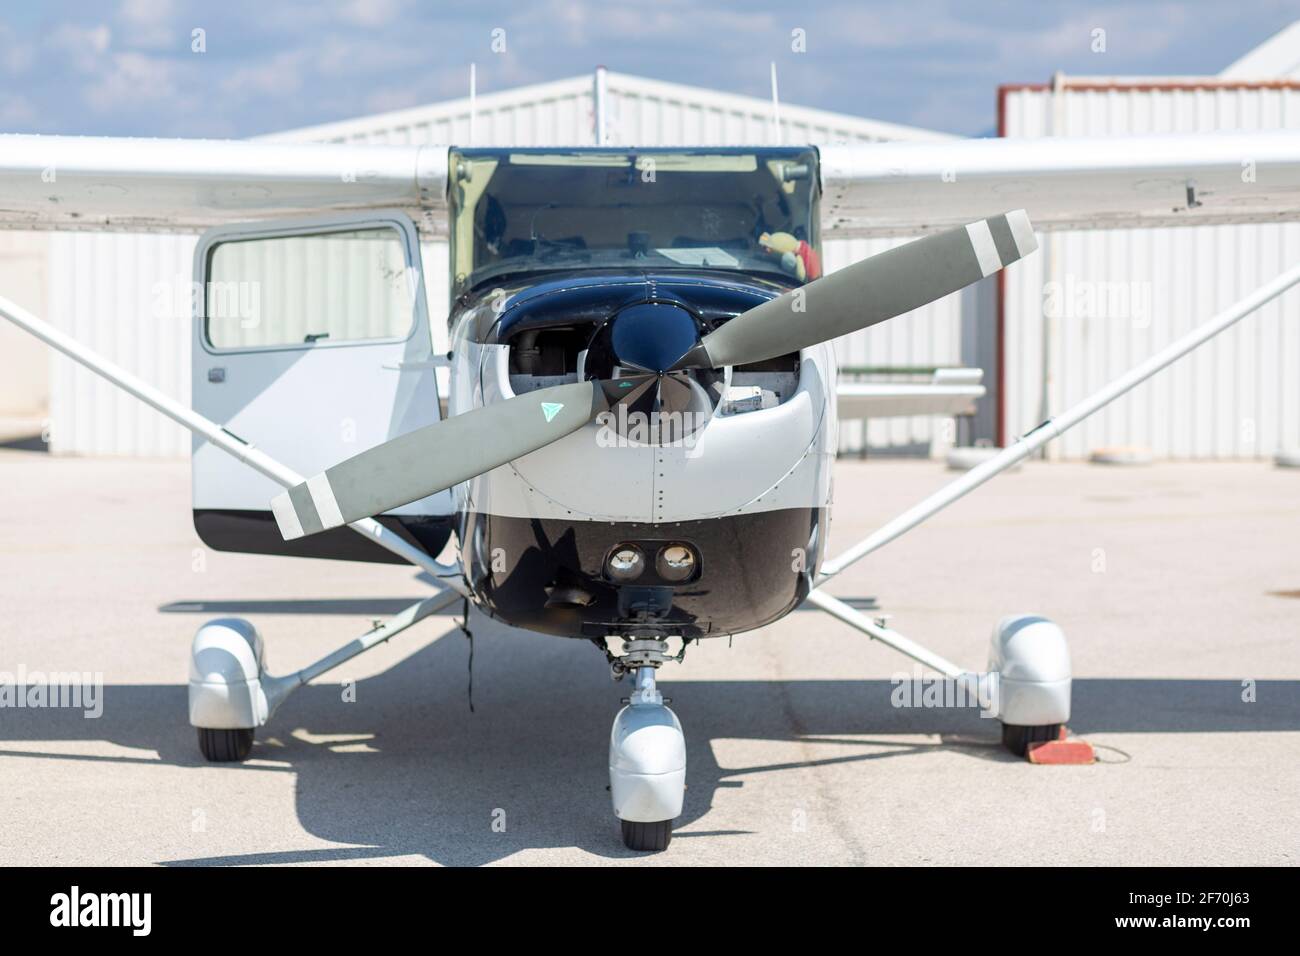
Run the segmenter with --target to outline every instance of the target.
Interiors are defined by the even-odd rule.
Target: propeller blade
[[[876,255],[750,309],[708,334],[676,364],[675,368],[718,367],[752,363],[780,356],[874,325],[932,302],[994,273],[1038,248],[1029,219],[1021,209],[917,240]]]
[[[283,538],[291,540],[379,514],[450,487],[545,446],[581,428],[609,407],[606,382],[580,382],[541,389],[454,416],[398,437],[359,454],[277,496],[270,504]]]

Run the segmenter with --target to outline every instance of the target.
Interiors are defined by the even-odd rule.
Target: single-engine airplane
[[[263,637],[246,621],[226,617],[201,626],[193,642],[188,714],[207,760],[246,759],[256,733],[295,688],[461,599],[515,627],[592,642],[634,689],[610,731],[609,768],[613,808],[628,848],[664,850],[682,806],[686,775],[683,728],[656,686],[657,670],[697,641],[759,629],[807,602],[966,687],[999,721],[1012,752],[1054,737],[1070,715],[1070,659],[1061,629],[1040,616],[1012,615],[994,627],[987,671],[969,673],[825,592],[824,584],[1300,281],[1299,264],[1078,404],[1046,421],[838,556],[826,555],[838,415],[956,414],[983,391],[968,373],[938,374],[930,384],[839,384],[832,341],[891,319],[996,273],[1035,251],[1037,230],[1288,221],[1300,218],[1300,134],[1286,132],[1103,139],[698,148],[373,146],[0,136],[0,228],[204,231],[194,256],[193,407],[180,403],[4,298],[0,314],[194,432],[194,525],[203,542],[219,550],[415,564],[442,589],[289,677],[265,672]],[[425,297],[420,238],[449,241],[451,353],[436,354]],[[821,275],[821,240],[865,236],[920,237],[829,275]],[[454,534],[453,560],[438,560]]]

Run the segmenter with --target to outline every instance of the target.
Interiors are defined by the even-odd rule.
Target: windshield
[[[818,277],[816,152],[806,148],[611,151],[601,150],[472,149],[452,152],[451,225],[453,295],[505,275],[548,270],[592,268],[716,269],[780,273],[802,282]]]

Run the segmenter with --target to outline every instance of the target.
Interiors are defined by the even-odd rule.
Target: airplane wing
[[[973,413],[975,400],[986,394],[982,383],[982,369],[953,368],[935,370],[930,382],[916,383],[891,382],[875,383],[839,382],[836,390],[838,417],[842,420],[865,418],[902,417],[917,415],[953,416]]]
[[[1300,131],[1263,132],[1099,138],[978,139],[925,143],[904,142],[820,147],[823,184],[822,239],[912,235],[952,227],[1012,208],[1024,208],[1037,230],[1051,230],[1292,221],[1300,219]]]
[[[377,146],[334,144],[293,144],[247,141],[0,135],[0,228],[117,231],[200,231],[213,225],[268,217],[397,207],[408,212],[426,235],[446,235],[447,147],[437,146]]]
[[[1300,220],[1300,131],[1070,139],[992,139],[821,146],[823,238],[907,236],[954,227],[1014,208],[1025,208],[1039,230]],[[408,212],[427,236],[445,236],[448,147],[281,143],[275,142],[0,135],[0,228],[197,231],[216,224],[277,216],[396,207]]]

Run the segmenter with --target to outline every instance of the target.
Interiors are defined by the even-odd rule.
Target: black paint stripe
[[[410,562],[384,549],[372,540],[344,527],[327,530],[315,535],[288,541],[283,540],[270,510],[241,510],[195,509],[193,513],[195,531],[204,545],[217,551],[380,563],[410,566]],[[452,516],[383,515],[376,518],[383,526],[426,553],[436,555],[441,552],[451,534]],[[411,602],[403,599],[402,607]]]

